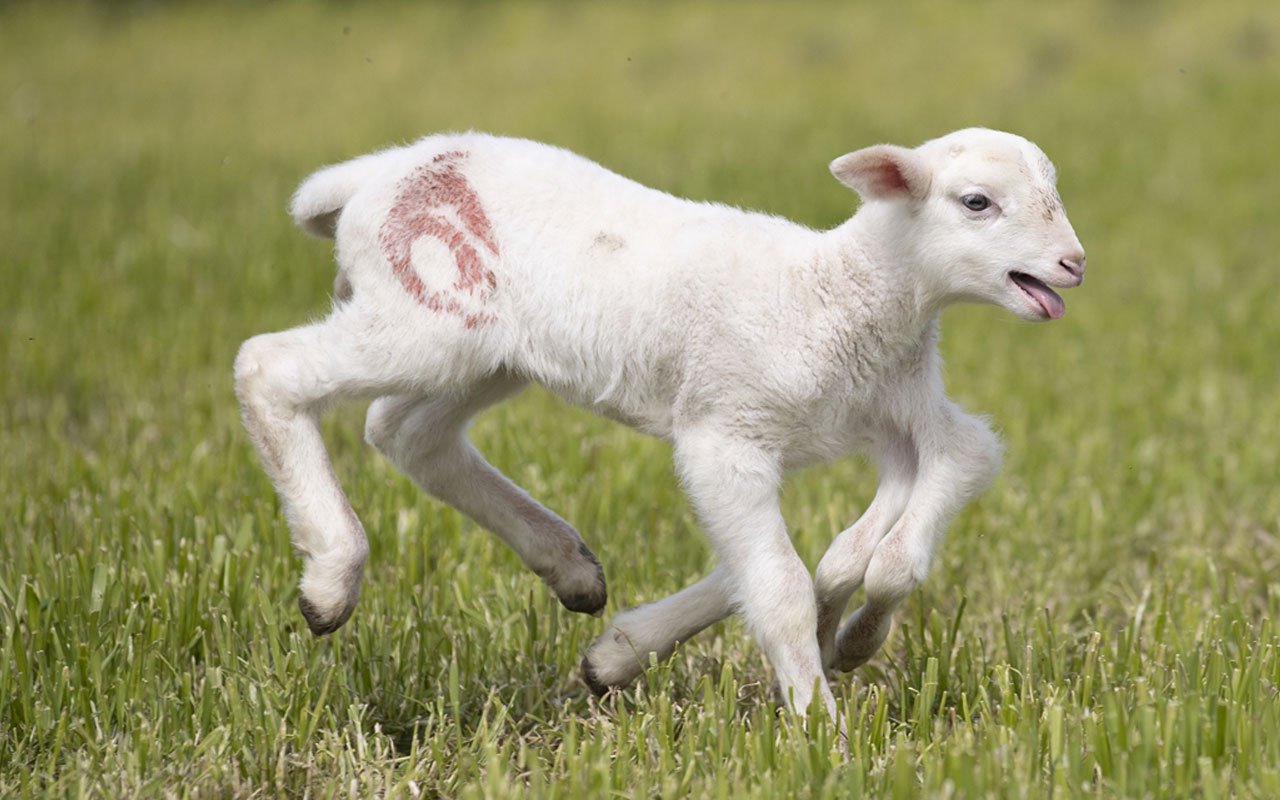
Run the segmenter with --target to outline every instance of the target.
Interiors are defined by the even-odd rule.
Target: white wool
[[[892,612],[928,571],[935,546],[956,511],[990,484],[999,469],[1001,445],[985,424],[946,399],[936,352],[941,308],[958,301],[993,303],[1031,321],[1060,315],[1062,302],[1050,288],[1078,285],[1085,257],[1057,196],[1053,166],[1034,144],[1012,134],[969,128],[911,149],[881,144],[835,159],[831,172],[864,198],[857,215],[831,231],[818,231],[772,216],[680,199],[635,183],[561,148],[474,133],[435,136],[319,171],[300,186],[290,211],[310,233],[335,236],[340,275],[334,312],[321,323],[247,340],[236,362],[237,389],[248,428],[285,503],[296,544],[307,559],[299,602],[314,631],[327,633],[343,623],[355,605],[367,544],[330,467],[318,431],[318,414],[329,402],[379,396],[370,410],[367,437],[420,485],[499,535],[575,610],[600,612],[605,598],[602,569],[573,528],[495,470],[466,442],[462,427],[477,411],[535,381],[572,402],[672,442],[679,471],[721,562],[711,577],[668,599],[619,614],[584,658],[583,675],[596,690],[627,683],[648,660],[735,610],[742,613],[777,672],[780,689],[794,707],[806,707],[815,687],[833,710],[824,668],[850,669],[873,655],[889,631]],[[776,494],[788,469],[865,451],[881,465],[880,491],[861,519],[835,539],[812,581],[789,541]],[[838,627],[847,600],[861,586],[867,602]]]

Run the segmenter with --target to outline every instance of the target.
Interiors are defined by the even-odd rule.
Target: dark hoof
[[[599,561],[586,545],[582,544],[579,548],[579,553],[589,561],[595,568],[595,585],[588,590],[566,594],[557,593],[558,598],[563,606],[569,611],[599,616],[603,613],[607,600],[607,590],[603,568]]]
[[[326,619],[319,611],[305,596],[299,595],[298,606],[311,632],[317,636],[331,633],[341,627],[350,617],[354,609],[354,605],[348,607],[336,617]]]
[[[599,680],[589,660],[589,655],[583,657],[581,665],[581,675],[584,682],[591,691],[598,697],[602,697],[613,688]]]
[[[566,596],[559,596],[560,603],[569,611],[597,616],[601,616],[607,601],[607,592],[602,580],[597,590],[586,593],[582,593]]]

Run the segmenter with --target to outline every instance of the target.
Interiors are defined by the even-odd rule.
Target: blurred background
[[[11,3],[0,6],[0,585],[8,673],[0,666],[2,753],[22,763],[70,764],[104,739],[86,729],[61,757],[51,750],[60,718],[118,703],[114,729],[138,737],[135,715],[176,701],[182,673],[204,681],[208,664],[245,664],[248,632],[298,625],[292,606],[296,566],[273,495],[240,429],[229,369],[240,340],[324,315],[334,277],[329,245],[295,231],[283,209],[298,182],[318,166],[443,130],[478,129],[561,144],[641,182],[684,196],[759,209],[825,229],[849,217],[857,201],[826,172],[832,157],[878,141],[911,145],[971,124],[1011,130],[1036,141],[1056,163],[1068,214],[1088,252],[1089,280],[1068,295],[1065,320],[1031,327],[987,307],[948,310],[943,343],[950,392],[969,409],[990,415],[1010,446],[1004,474],[992,491],[955,523],[930,580],[904,612],[906,630],[867,671],[867,681],[911,680],[912,638],[932,613],[968,609],[959,630],[992,660],[1008,623],[1072,643],[1141,622],[1149,597],[1164,597],[1189,636],[1227,603],[1252,646],[1275,647],[1265,620],[1278,609],[1280,380],[1280,316],[1274,308],[1280,249],[1280,11],[1274,3],[1097,1],[1053,3],[907,1],[881,4],[723,2],[229,3]],[[712,563],[676,486],[665,447],[531,392],[482,418],[473,437],[494,462],[581,528],[613,582],[610,611],[677,590]],[[531,674],[520,638],[494,645],[472,616],[507,619],[526,601],[556,612],[508,552],[420,495],[361,443],[361,408],[339,409],[325,426],[334,460],[374,542],[360,636],[383,626],[437,626],[413,663],[418,686],[437,683],[453,656],[465,681],[499,680],[465,659],[498,645],[513,685]],[[801,555],[812,565],[874,491],[874,467],[855,459],[800,475],[784,497]],[[320,651],[350,701],[405,732],[424,717],[411,700],[376,697],[394,673],[344,671],[341,648],[377,647],[366,637]],[[150,646],[166,664],[195,664],[145,691],[127,677],[161,667],[116,655],[96,681],[73,675],[66,701],[50,699],[52,674],[120,641]],[[748,683],[768,676],[733,627],[683,651],[679,682],[732,663]],[[561,702],[579,652],[599,629],[567,618],[554,652],[541,654],[544,690]],[[230,710],[170,733],[172,744],[243,724]],[[82,656],[60,658],[67,641],[81,641]]]

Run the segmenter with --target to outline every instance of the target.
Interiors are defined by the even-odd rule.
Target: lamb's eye
[[[961,198],[961,202],[970,210],[975,211],[982,211],[990,207],[992,201],[984,195],[975,193],[966,195]]]

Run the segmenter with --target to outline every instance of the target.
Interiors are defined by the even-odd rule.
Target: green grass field
[[[1275,300],[1280,264],[1280,10],[1267,2],[866,4],[366,4],[9,4],[0,14],[0,797],[584,797],[1280,797],[1280,463],[1280,319]],[[295,608],[298,565],[274,493],[241,429],[230,365],[241,340],[324,315],[333,275],[329,246],[295,231],[283,209],[296,183],[317,166],[437,130],[477,128],[555,142],[656,187],[832,226],[850,215],[855,199],[826,173],[828,159],[877,140],[909,144],[976,123],[1032,137],[1058,164],[1066,207],[1089,254],[1090,274],[1060,322],[1032,327],[991,308],[952,308],[943,320],[949,391],[969,409],[990,415],[1009,443],[1003,477],[954,523],[928,582],[908,601],[882,654],[836,687],[851,736],[845,757],[825,722],[780,715],[770,701],[768,667],[738,622],[715,626],[624,692],[598,702],[576,678],[578,659],[605,622],[571,614],[493,538],[420,494],[362,441],[362,408],[340,408],[325,423],[332,459],[372,538],[362,603],[335,636],[313,639]],[[707,572],[712,558],[675,480],[667,447],[531,391],[479,419],[472,438],[493,462],[577,526],[607,568],[611,612],[670,593]],[[871,498],[874,467],[854,458],[794,477],[783,500],[799,551],[810,565]]]

